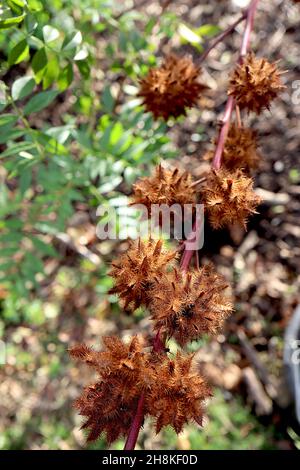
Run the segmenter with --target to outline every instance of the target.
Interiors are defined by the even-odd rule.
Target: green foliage
[[[140,14],[127,14],[115,19],[115,2],[86,0],[81,2],[24,0],[6,1],[0,21],[0,47],[5,58],[0,85],[0,108],[3,112],[0,118],[0,142],[2,149],[0,157],[3,168],[0,179],[1,221],[0,248],[0,284],[11,292],[12,303],[29,296],[31,291],[39,289],[40,282],[45,278],[44,261],[57,254],[53,244],[53,237],[65,229],[78,201],[85,201],[94,211],[99,204],[110,205],[118,196],[122,185],[128,188],[147,166],[156,162],[159,157],[168,158],[175,154],[170,148],[166,124],[154,123],[150,115],[144,113],[139,100],[135,97],[137,80],[154,60],[153,47],[150,43],[151,28],[148,23],[148,35],[142,35],[133,27],[136,20],[141,20]],[[112,38],[105,49],[107,82],[101,70],[101,60],[97,63],[97,51],[102,35],[108,32]],[[53,126],[51,121],[58,105],[70,98],[72,104],[59,117],[61,124]],[[126,93],[121,105],[117,98],[119,93]],[[118,79],[122,78],[118,92]]]

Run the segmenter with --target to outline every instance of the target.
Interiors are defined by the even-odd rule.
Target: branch
[[[213,49],[220,43],[232,32],[233,32],[237,25],[239,24],[246,19],[247,15],[247,10],[240,16],[241,17],[237,20],[225,30],[218,35],[211,43],[208,47],[202,54],[199,59],[198,62],[202,63],[207,57],[211,51]]]

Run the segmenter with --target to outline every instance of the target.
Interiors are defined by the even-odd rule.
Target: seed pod
[[[70,350],[71,356],[84,362],[97,371],[99,378],[95,383],[85,388],[80,398],[76,400],[74,405],[87,420],[82,426],[83,429],[89,428],[88,441],[94,441],[104,433],[109,444],[120,437],[126,436],[136,412],[138,401],[145,388],[146,384],[153,383],[155,379],[151,362],[151,355],[143,351],[144,344],[140,338],[134,336],[128,345],[116,337],[105,337],[103,340],[106,350],[97,352],[84,345],[78,345]]]
[[[146,408],[149,414],[156,418],[156,432],[158,433],[165,426],[171,425],[177,433],[181,432],[184,425],[192,420],[201,426],[203,417],[203,406],[206,400],[211,397],[211,390],[205,381],[195,369],[193,362],[193,355],[184,355],[178,352],[174,359],[171,360],[165,356],[161,358],[161,362],[156,365],[156,385],[151,389],[146,397]]]
[[[167,334],[167,336],[175,338],[181,346],[193,340],[199,339],[204,333],[215,334],[221,327],[225,318],[232,312],[232,306],[231,299],[224,292],[227,286],[225,279],[214,271],[210,264],[202,268],[188,272],[175,269],[154,284],[150,309],[154,323],[154,328]]]
[[[160,205],[165,204],[170,207],[174,204],[178,204],[182,206],[186,204],[195,204],[196,200],[196,194],[195,187],[192,183],[192,176],[186,172],[181,172],[176,168],[172,170],[165,169],[160,165],[156,168],[154,176],[142,178],[133,186],[132,204],[142,204],[148,209],[148,215],[151,215],[151,206],[155,204]]]
[[[257,151],[258,146],[257,133],[250,128],[244,127],[240,127],[233,123],[230,127],[223,152],[222,161],[223,167],[230,171],[241,169],[248,173],[258,167],[261,156]],[[203,159],[212,160],[214,153],[213,151],[209,151]]]
[[[246,228],[249,215],[257,213],[256,208],[262,199],[253,192],[253,180],[245,175],[240,169],[233,172],[223,169],[217,170],[212,170],[207,177],[205,184],[200,191],[200,197],[205,206],[206,213],[213,228],[218,229],[232,224],[237,223]]]
[[[208,88],[197,80],[201,72],[200,68],[194,64],[191,58],[187,56],[181,58],[173,54],[166,57],[161,67],[150,69],[147,76],[140,81],[140,89],[139,96],[143,97],[144,104],[147,110],[153,114],[155,118],[161,117],[166,121],[171,117],[177,118],[178,116],[186,114],[186,108],[190,108],[196,105],[203,89]]]
[[[148,305],[149,301],[149,293],[153,283],[154,278],[162,275],[166,270],[167,266],[176,256],[176,252],[164,250],[162,240],[155,241],[151,239],[145,242],[139,239],[137,242],[133,242],[126,253],[112,263],[112,268],[109,275],[114,278],[115,284],[109,293],[117,294],[121,300],[121,304],[125,310],[131,312],[142,305]]]
[[[237,66],[231,78],[228,93],[234,97],[240,108],[260,114],[265,108],[269,109],[271,103],[285,87],[283,85],[280,76],[283,72],[279,71],[276,63],[270,63],[264,58],[257,58],[251,51],[242,63]]]

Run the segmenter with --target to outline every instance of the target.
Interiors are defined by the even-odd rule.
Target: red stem
[[[131,426],[125,445],[124,450],[134,450],[137,440],[139,432],[143,422],[144,416],[144,406],[145,396],[144,392],[143,392],[140,397],[138,403],[136,413],[132,422]]]
[[[255,13],[259,2],[259,0],[252,0],[248,10],[246,26],[242,42],[242,44],[240,52],[240,60],[242,60],[247,54],[250,42],[250,38],[252,30],[253,30],[254,20]]]
[[[212,168],[219,170],[221,166],[221,161],[224,148],[229,129],[230,123],[231,118],[235,103],[234,97],[230,96],[227,101],[224,115],[216,149],[212,164]],[[248,9],[247,16],[246,24],[241,46],[240,51],[238,62],[241,63],[243,59],[247,54],[250,42],[250,36],[253,29],[255,12],[258,5],[259,0],[252,0],[252,1]]]
[[[212,163],[212,168],[219,170],[221,166],[221,161],[224,148],[226,139],[228,134],[232,112],[234,108],[235,102],[234,97],[230,96],[227,101],[224,116],[222,122],[222,127],[220,132],[216,149],[214,157]]]

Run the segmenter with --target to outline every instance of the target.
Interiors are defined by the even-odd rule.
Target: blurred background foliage
[[[120,330],[125,335],[136,331],[138,321],[142,330],[148,328],[143,323],[143,313],[138,310],[132,318],[120,313],[114,297],[105,295],[112,283],[107,275],[107,264],[124,246],[96,240],[97,206],[115,207],[120,211],[126,206],[132,183],[161,159],[175,158],[178,154],[169,135],[174,123],[154,122],[151,115],[145,113],[137,95],[138,81],[156,62],[165,40],[176,34],[180,45],[187,45],[196,52],[202,52],[205,41],[219,32],[219,26],[205,23],[196,28],[165,8],[160,15],[147,15],[132,7],[132,3],[106,0],[8,0],[0,2],[0,228],[0,337],[6,342],[6,366],[1,366],[0,449],[71,449],[84,447],[84,434],[79,429],[81,420],[72,409],[72,402],[78,395],[82,386],[92,380],[88,373],[71,363],[66,349],[76,341],[88,341],[99,347],[101,335]],[[217,392],[208,410],[209,420],[204,432],[191,426],[179,437],[168,429],[156,438],[147,423],[141,437],[141,446],[148,448],[212,449],[275,448],[282,437],[271,425],[265,426],[251,415],[251,409],[228,393]],[[135,214],[127,213],[127,224],[135,231]],[[193,133],[194,142],[202,141],[201,125]],[[101,440],[90,448],[104,448],[105,443]],[[117,442],[113,446],[120,449],[123,443]]]

